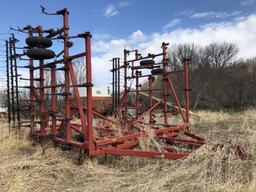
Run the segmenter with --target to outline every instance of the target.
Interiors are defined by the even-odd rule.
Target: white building
[[[92,87],[92,94],[93,98],[99,98],[108,97],[112,96],[110,94],[109,88],[102,88]],[[79,87],[78,89],[80,94],[80,97],[86,97],[87,95],[87,88],[83,87]]]

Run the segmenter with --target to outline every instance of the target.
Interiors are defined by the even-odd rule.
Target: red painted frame
[[[185,82],[185,115],[182,111],[180,101],[176,93],[172,82],[169,76],[170,73],[175,73],[177,71],[167,72],[168,65],[167,50],[168,43],[162,43],[162,53],[158,54],[150,54],[146,57],[142,57],[137,50],[124,50],[124,65],[118,67],[124,70],[124,90],[122,94],[121,104],[117,106],[118,116],[117,122],[109,119],[97,113],[92,110],[92,74],[91,51],[91,34],[88,32],[73,37],[69,35],[69,26],[68,19],[69,13],[67,9],[63,9],[55,14],[63,16],[63,27],[53,33],[44,36],[45,32],[41,26],[36,28],[31,28],[27,31],[30,37],[35,33],[42,37],[52,38],[61,36],[64,42],[63,45],[64,52],[63,59],[44,64],[44,61],[40,61],[40,65],[35,67],[32,59],[29,60],[30,84],[30,100],[31,112],[30,116],[31,132],[31,137],[43,137],[50,134],[52,140],[56,143],[62,143],[82,149],[90,156],[108,154],[126,156],[157,157],[172,159],[177,159],[186,157],[191,152],[178,151],[170,147],[172,143],[180,143],[192,149],[197,148],[205,143],[203,139],[191,133],[189,122],[189,103],[188,70],[188,60],[184,60],[184,69],[176,73],[184,72]],[[140,71],[146,67],[135,65],[141,60],[162,57],[161,63],[163,70],[161,75],[163,79],[163,98],[154,104],[153,101],[153,91],[158,90],[153,88],[154,74],[142,75]],[[77,82],[76,75],[73,68],[72,60],[80,57],[85,57],[86,72],[85,70],[87,96],[85,109],[83,106],[78,89],[79,85]],[[183,124],[173,125],[168,124],[168,98],[167,94],[169,86],[183,120]],[[142,137],[147,137],[154,132],[156,140],[161,140],[164,144],[162,151],[148,150],[139,149],[139,139]],[[136,78],[136,101],[135,105],[136,113],[136,118],[129,117],[128,112],[129,105],[127,101],[128,94],[133,91],[128,86],[128,81],[132,78]],[[141,114],[141,106],[139,98],[141,84],[140,79],[143,77],[148,77],[148,93],[149,97],[148,104],[148,109]],[[74,55],[69,55],[69,40],[72,38],[84,38],[85,44],[85,52]],[[119,124],[122,128],[122,136],[114,136],[115,130],[111,127],[94,127],[92,122],[94,115],[112,124]],[[57,87],[64,87],[64,112],[61,117],[61,121],[57,119]],[[72,87],[81,124],[77,124],[71,123],[72,118],[71,107],[71,87]],[[160,107],[163,105],[164,124],[158,125],[154,123],[152,111],[157,107]],[[56,64],[64,64],[64,85],[57,85]],[[35,106],[38,101],[40,105],[40,131],[35,130]],[[46,111],[44,99],[45,89],[50,89],[51,107],[51,111]],[[50,68],[51,78],[51,86],[44,86],[44,69]],[[74,133],[79,134],[83,136],[83,141],[78,141],[74,139]],[[96,137],[92,134],[95,128],[102,133],[100,137]],[[147,114],[150,116],[148,124],[142,122],[143,117]],[[39,79],[34,77],[34,70],[40,70],[40,75]],[[135,59],[128,60],[128,54],[135,53]],[[62,128],[65,133],[65,137],[58,136]],[[39,80],[39,87],[35,87],[34,81]],[[129,69],[132,69],[132,75],[128,77]],[[178,138],[181,136],[191,137],[186,139]],[[46,119],[47,114],[52,118]],[[40,94],[35,93],[38,88]],[[152,66],[157,68],[157,64]]]

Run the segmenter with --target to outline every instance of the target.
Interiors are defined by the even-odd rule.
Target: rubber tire
[[[48,48],[52,46],[52,40],[48,38],[43,38],[36,36],[34,37],[30,37],[26,38],[26,44],[31,47],[44,48]]]
[[[155,61],[153,60],[143,60],[141,61],[140,62],[141,67],[142,66],[149,65],[154,65],[155,63]]]
[[[163,69],[154,69],[152,70],[151,71],[152,76],[153,75],[157,75],[163,73]]]
[[[51,59],[55,57],[55,55],[54,51],[48,49],[38,48],[31,48],[33,49],[29,49],[26,53],[26,55],[30,58],[34,59],[35,60],[40,60]]]

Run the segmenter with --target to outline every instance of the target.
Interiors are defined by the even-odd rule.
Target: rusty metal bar
[[[115,58],[113,58],[112,61],[112,110],[114,114],[115,112],[115,106],[116,108],[115,103],[115,84],[114,80],[115,76],[115,66],[114,62]]]
[[[70,61],[80,57],[86,56],[86,52],[82,52],[82,53],[77,54],[70,56],[69,56],[65,59],[58,60],[48,63],[47,62],[44,66],[45,68],[49,68],[54,65],[58,64],[63,63],[66,61],[64,60],[68,60]],[[34,70],[36,70],[40,69],[40,66],[36,67],[34,67]]]
[[[139,76],[140,72],[137,70],[135,71],[136,81],[135,85],[136,89],[135,101],[136,113],[136,118],[138,118],[140,114],[140,99],[139,101],[140,97],[139,93],[140,89],[139,91],[140,87],[139,80]]]
[[[162,55],[164,54],[162,53],[158,54],[150,54],[147,56],[138,58],[131,60],[127,60],[127,62],[133,62],[142,60],[150,58],[154,58]]]
[[[120,149],[116,149],[112,148],[114,149],[104,149],[104,154],[109,154],[125,156],[137,156],[141,157],[156,158],[163,158],[170,159],[174,160],[184,158],[188,156],[189,154],[190,153],[178,152],[163,152],[151,151],[133,150]]]
[[[147,136],[147,135],[151,133],[148,132],[140,132],[142,133],[137,133],[129,134],[127,135],[114,138],[111,139],[99,140],[95,142],[96,146],[101,146],[110,144],[119,142],[123,142],[131,139],[135,139],[135,138]],[[168,128],[165,128],[157,130],[154,131],[154,132],[156,135],[164,133],[166,133],[174,131],[179,130],[179,126],[176,125]]]
[[[152,98],[152,85],[154,78],[155,77],[149,76],[148,79],[148,107],[149,109],[152,108],[153,103]],[[154,123],[152,113],[152,111],[150,111],[149,114],[149,123],[152,124]]]
[[[6,49],[6,67],[7,83],[7,99],[8,115],[8,122],[10,125],[11,121],[11,114],[10,107],[11,109],[10,102],[10,82],[8,81],[10,81],[9,77],[10,79],[9,74],[9,55],[8,50],[9,48],[8,41],[5,41]]]
[[[51,68],[51,104],[52,110],[51,108],[52,112],[51,110],[52,114],[51,115],[52,120],[51,128],[51,132],[54,136],[57,132],[57,128],[56,117],[57,107],[57,103],[56,86],[57,82],[56,81],[56,65],[53,65]]]
[[[139,90],[142,92],[151,91],[159,91],[164,90],[162,88],[156,89],[158,88],[153,89],[153,88],[149,89],[143,89]],[[130,93],[135,92],[136,92],[136,90],[129,90],[129,92],[132,92]],[[153,76],[148,76],[151,77]]]
[[[64,82],[65,86],[64,89],[65,93],[70,93],[70,82],[69,67],[68,63],[69,65],[68,57],[69,59],[69,47],[67,46],[69,41],[69,37],[68,39],[69,34],[69,30],[68,15],[69,15],[68,11],[65,11],[63,15],[64,35],[63,37],[64,41],[64,63],[66,70],[65,68],[64,74],[65,78]],[[67,121],[66,120],[65,126],[66,130],[65,131],[66,137],[66,141],[68,144],[71,140],[71,130],[70,126],[71,112],[71,101],[70,94],[67,94],[65,97],[65,117]]]
[[[14,85],[14,78],[13,67],[13,63],[12,56],[13,58],[12,47],[12,39],[10,36],[9,41],[9,53],[10,63],[10,67],[11,83],[11,104],[12,118],[12,122],[14,126],[15,123],[15,119],[16,121],[15,114],[15,100]]]
[[[69,60],[68,64],[68,68],[70,75],[71,80],[73,85],[73,90],[75,97],[76,102],[78,109],[82,125],[82,128],[84,132],[84,137],[86,133],[85,131],[86,127],[86,123],[83,107],[80,95],[78,90],[77,81],[74,70],[73,69],[72,63]],[[90,86],[92,85],[87,85]]]
[[[92,121],[93,117],[92,104],[92,86],[89,86],[87,89],[87,137],[89,156],[92,155],[95,149],[94,150],[94,145]],[[92,85],[92,75],[91,56],[91,35],[88,31],[88,33],[86,33],[86,45],[85,43],[86,51],[86,83]]]
[[[120,58],[117,58],[117,74],[118,78],[117,79],[118,83],[117,88],[118,89],[117,92],[117,107],[120,103]]]
[[[41,135],[45,135],[46,133],[47,122],[46,107],[45,98],[44,81],[45,81],[44,74],[44,60],[39,60],[40,71],[39,72],[39,79],[40,77],[39,84],[40,88],[39,90],[40,104],[39,108],[40,112],[40,127],[39,134]],[[40,37],[43,37],[43,27],[41,26],[39,26],[39,31],[38,33]]]
[[[9,58],[12,59],[13,59],[14,68],[15,82],[15,93],[16,105],[17,121],[18,124],[17,125],[18,129],[20,129],[20,105],[19,98],[18,81],[18,75],[17,66],[16,49],[16,40],[14,34],[12,34],[12,42],[11,40],[12,46],[11,46],[13,50],[13,58]]]
[[[189,79],[188,75],[189,77],[188,70],[188,63],[189,59],[184,58],[183,61],[185,74],[184,72],[185,91],[185,103],[186,115],[186,119],[187,127],[188,131],[191,131],[190,126],[190,108],[189,104],[190,106],[189,95]]]
[[[117,69],[118,71],[117,66],[117,59],[116,57],[114,61],[115,65],[114,63],[115,67],[115,110],[118,105],[118,73]]]
[[[33,67],[34,69],[34,64],[33,59],[30,58],[29,61],[29,71],[30,87],[30,92],[29,96],[30,100],[30,124],[31,128],[30,131],[30,135],[32,138],[35,134],[35,127],[34,123],[35,119],[35,102],[37,98],[35,95],[34,84],[34,72]],[[32,31],[30,30],[28,31],[29,37],[32,37],[33,35]]]
[[[185,124],[186,120],[186,119],[182,111],[181,105],[178,97],[175,90],[172,82],[170,78],[168,78],[170,87],[170,89],[173,95],[177,105],[183,121]]]
[[[163,96],[164,112],[164,123],[167,124],[168,124],[168,119],[167,114],[168,116],[167,111],[168,113],[167,104],[167,76],[168,78],[167,73],[167,58],[166,54],[167,56],[166,49],[167,51],[167,46],[163,41],[162,45],[163,55],[162,53],[163,57],[162,61],[163,65],[163,75],[162,73],[163,81]]]
[[[126,122],[128,108],[127,110],[128,103],[127,105],[127,96],[129,89],[128,91],[127,80],[128,80],[127,77],[127,68],[129,64],[127,61],[127,54],[130,52],[125,49],[124,52],[124,88],[123,99],[124,111],[121,112],[123,112],[122,116],[125,117],[122,119]]]
[[[53,33],[46,36],[46,38],[51,38],[57,35],[59,35],[65,31],[65,30],[64,26],[63,28],[59,29]]]

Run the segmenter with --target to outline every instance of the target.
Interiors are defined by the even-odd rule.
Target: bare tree
[[[208,63],[209,61],[210,66],[217,69],[221,68],[225,66],[230,65],[234,62],[235,56],[237,55],[238,51],[238,49],[235,44],[226,43],[216,44],[218,43],[213,43],[205,47],[204,52],[204,56],[207,61]]]
[[[246,94],[254,95],[250,89],[252,79],[256,79],[254,74],[253,78],[248,67],[253,64],[246,64],[250,61],[246,62],[242,61],[239,62],[236,58],[238,51],[237,47],[233,44],[225,43],[218,44],[214,43],[203,47],[198,46],[191,44],[174,45],[170,47],[168,56],[169,60],[169,66],[170,70],[182,68],[182,58],[189,58],[192,60],[189,67],[190,85],[192,92],[190,92],[191,104],[193,107],[217,109],[225,107],[238,107],[246,105],[249,101],[245,95]],[[184,95],[184,85],[183,78],[177,75],[172,74],[171,77],[175,85],[176,90],[181,97]],[[155,86],[161,86],[161,76],[155,80]],[[256,67],[250,67],[250,71],[255,71]],[[155,94],[161,96],[161,91]],[[250,62],[255,64],[255,60]]]

